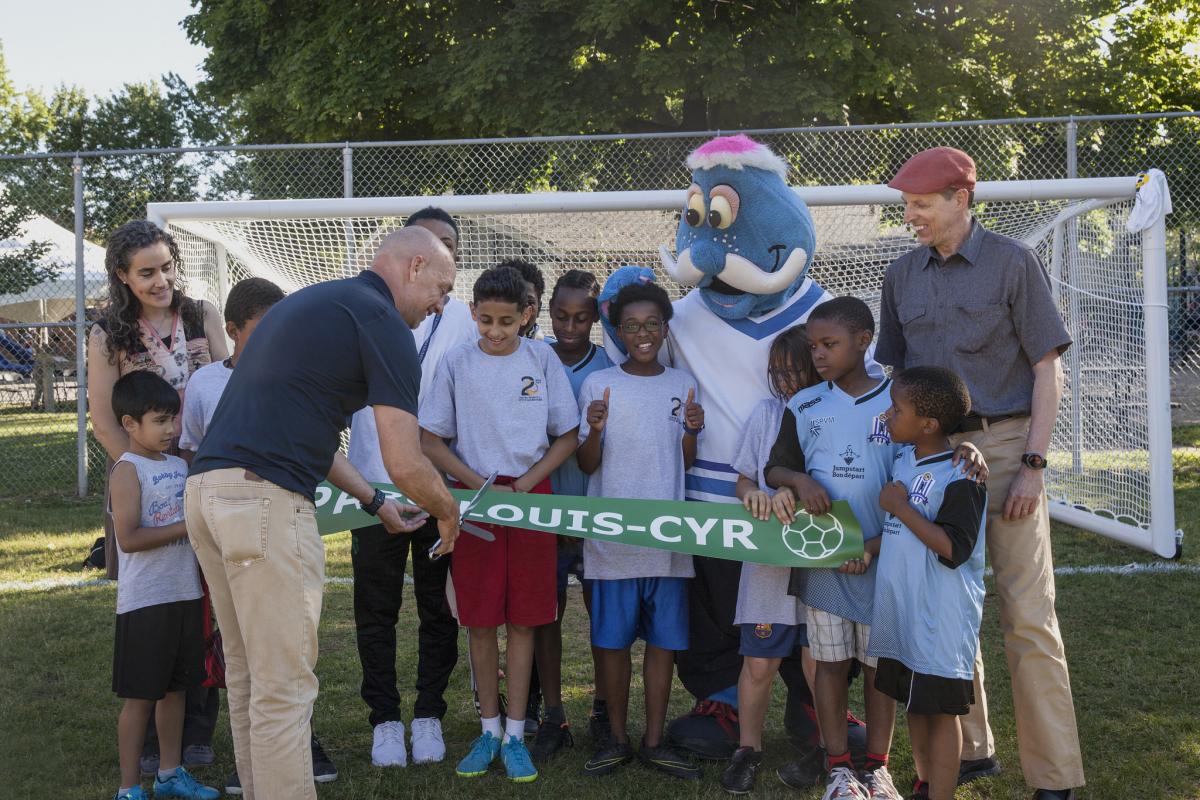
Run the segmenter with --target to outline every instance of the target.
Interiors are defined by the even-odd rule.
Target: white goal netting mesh
[[[1063,360],[1066,384],[1053,440],[1048,486],[1051,499],[1142,529],[1150,520],[1146,354],[1142,307],[1141,238],[1124,229],[1133,201],[1011,202],[980,204],[976,213],[987,228],[1026,241],[1038,251],[1051,274],[1053,288],[1074,343]],[[192,296],[206,297],[221,307],[229,287],[246,276],[264,277],[291,291],[315,282],[352,275],[368,265],[379,237],[403,225],[403,217],[167,220],[183,251],[183,274]],[[675,296],[686,290],[662,274],[657,249],[673,242],[679,214],[675,210],[560,213],[493,213],[462,216],[459,271],[454,294],[467,301],[477,274],[505,257],[523,257],[542,267],[548,294],[558,276],[570,268],[588,269],[603,281],[612,270],[629,263],[655,267],[662,285]],[[856,294],[878,311],[881,281],[888,263],[914,246],[898,205],[850,205],[812,207],[819,244],[810,275],[833,294]],[[543,331],[551,330],[545,307],[540,320]]]

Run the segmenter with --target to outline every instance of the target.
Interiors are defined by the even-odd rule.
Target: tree
[[[57,273],[55,267],[44,264],[41,260],[51,250],[48,242],[32,241],[21,244],[24,223],[36,215],[30,210],[12,203],[3,187],[0,185],[0,242],[11,242],[18,246],[6,246],[0,250],[0,294],[18,294],[51,278]]]
[[[192,40],[210,48],[204,92],[233,108],[251,141],[321,141],[535,134],[700,130],[1053,114],[1149,111],[1200,106],[1200,60],[1183,44],[1196,41],[1200,4],[1195,0],[1049,0],[1017,7],[1007,0],[964,0],[942,3],[884,0],[830,0],[821,3],[752,0],[432,0],[420,4],[372,0],[335,4],[309,0],[200,0],[184,24]]]
[[[164,75],[162,81],[126,85],[110,96],[89,100],[79,88],[59,86],[48,100],[34,91],[17,92],[8,78],[0,52],[0,149],[13,153],[40,152],[72,153],[99,150],[171,148],[231,142],[234,135],[224,110],[206,103],[177,74]],[[145,203],[152,200],[191,200],[200,196],[200,179],[218,155],[167,153],[84,159],[85,223],[88,238],[102,241],[114,227],[144,214]],[[74,225],[73,171],[70,156],[0,161],[0,181],[6,182],[10,198],[17,207],[37,210],[67,228]]]

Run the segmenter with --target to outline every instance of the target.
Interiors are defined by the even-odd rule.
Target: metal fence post
[[[84,233],[83,178],[83,159],[77,154],[72,161],[74,206],[75,262],[75,309],[77,408],[77,493],[80,498],[86,497],[88,490],[87,398],[87,386],[86,339],[87,334],[85,290]]]
[[[343,164],[343,197],[348,198],[354,197],[353,174],[353,149],[347,142],[342,150]],[[349,219],[343,222],[345,240],[346,254],[345,274],[349,276],[355,274],[355,246],[353,228],[353,224]]]
[[[1069,408],[1071,423],[1071,438],[1072,472],[1077,475],[1083,474],[1082,454],[1083,440],[1082,410],[1079,391],[1082,384],[1081,347],[1079,343],[1067,350],[1067,360],[1072,390],[1069,395]],[[1073,217],[1066,225],[1067,244],[1061,265],[1063,278],[1069,285],[1075,279],[1076,271],[1074,262],[1077,257],[1078,233],[1077,222]],[[1065,132],[1066,144],[1066,163],[1067,179],[1078,178],[1077,123],[1073,116],[1068,119]],[[1079,326],[1081,312],[1078,292],[1070,292],[1068,304],[1070,324]]]

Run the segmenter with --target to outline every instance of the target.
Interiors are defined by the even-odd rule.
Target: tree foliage
[[[166,148],[227,142],[233,137],[223,110],[203,102],[181,78],[169,73],[159,82],[127,84],[108,97],[90,99],[77,87],[59,86],[48,98],[34,91],[17,91],[8,78],[0,52],[0,150],[12,153],[43,152],[71,153],[85,151]],[[190,200],[199,197],[200,179],[214,156],[183,154],[146,154],[84,159],[87,212],[85,223],[89,239],[102,240],[112,229],[133,218],[144,216],[145,203],[151,200]],[[6,183],[10,201],[20,208],[34,209],[68,228],[74,225],[72,158],[64,157],[0,162],[0,182]]]
[[[403,3],[380,0],[328,3],[317,0],[199,0],[185,24],[192,40],[208,47],[206,92],[232,106],[251,141],[320,141],[532,134],[698,130],[1055,114],[1153,111],[1200,106],[1200,62],[1186,45],[1196,42],[1200,3],[1195,0],[1045,0],[1021,5],[1005,0],[943,2],[880,0],[789,2],[778,0],[450,0]]]

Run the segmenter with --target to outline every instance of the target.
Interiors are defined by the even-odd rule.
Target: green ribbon
[[[849,559],[863,557],[862,529],[845,501],[834,501],[832,512],[815,518],[798,508],[796,519],[786,527],[773,516],[766,522],[754,519],[740,504],[643,500],[489,491],[466,519],[586,539],[634,545],[710,557],[788,567],[824,568],[837,567]],[[315,496],[317,524],[322,535],[378,524],[378,520],[362,511],[356,499],[325,482],[318,487]],[[373,484],[400,503],[410,503],[393,485]],[[450,490],[462,507],[475,493],[470,490]]]

